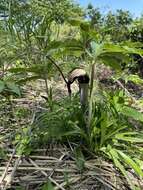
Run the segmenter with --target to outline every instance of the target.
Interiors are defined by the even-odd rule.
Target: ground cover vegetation
[[[109,12],[105,15],[98,9],[89,4],[85,10],[74,2],[67,0],[40,0],[1,0],[0,5],[0,93],[1,100],[0,108],[0,189],[39,189],[43,190],[64,189],[73,189],[73,183],[71,179],[64,170],[57,168],[58,172],[63,171],[63,182],[58,183],[51,177],[56,169],[53,169],[50,175],[45,172],[49,170],[37,169],[47,178],[42,181],[39,175],[39,185],[35,184],[32,186],[15,181],[15,175],[20,175],[18,169],[23,159],[31,159],[35,150],[39,151],[43,150],[45,156],[49,154],[56,157],[59,150],[66,149],[68,153],[64,154],[62,159],[66,159],[70,162],[74,161],[77,169],[80,183],[86,171],[94,170],[89,174],[90,178],[95,177],[92,187],[90,185],[85,189],[129,189],[136,190],[143,189],[143,78],[143,17],[135,18],[128,11],[118,10],[115,13]],[[88,103],[83,107],[80,103],[80,99],[79,94],[75,87],[70,97],[68,93],[68,73],[75,68],[83,68],[88,74],[90,79],[89,86]],[[103,171],[103,167],[108,164],[115,169],[110,172],[121,179],[121,184],[114,184],[109,178],[104,176],[107,172],[107,168]],[[31,164],[38,168],[37,162],[30,160]],[[104,186],[94,186],[95,180]],[[95,163],[88,163],[94,159]],[[25,172],[25,176],[31,175]],[[98,167],[94,165],[98,163]],[[56,174],[55,178],[60,174]],[[14,169],[9,170],[10,167]]]

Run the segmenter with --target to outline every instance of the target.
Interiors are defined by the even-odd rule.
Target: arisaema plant
[[[134,120],[139,121],[142,125],[143,119],[143,114],[134,108],[131,107],[125,103],[125,97],[124,93],[114,94],[111,95],[110,93],[100,89],[96,72],[99,64],[104,64],[111,67],[115,71],[122,74],[122,64],[129,63],[130,59],[130,55],[134,54],[143,55],[142,49],[138,48],[132,43],[114,44],[110,42],[100,42],[100,39],[98,39],[98,35],[91,27],[88,22],[86,22],[71,20],[70,23],[75,26],[79,26],[80,36],[65,43],[67,44],[61,43],[59,47],[62,51],[61,52],[65,54],[73,54],[80,57],[80,55],[85,63],[86,59],[90,72],[90,91],[89,98],[88,115],[85,116],[85,123],[86,127],[78,129],[79,125],[77,124],[75,129],[77,129],[72,132],[75,136],[75,131],[85,140],[85,144],[96,154],[100,154],[104,153],[107,157],[113,161],[116,167],[120,170],[127,180],[129,184],[132,189],[139,189],[133,183],[126,170],[126,167],[132,168],[135,174],[141,179],[143,179],[143,172],[140,166],[142,155],[142,151],[141,144],[143,143],[142,138],[143,132],[135,129],[130,121],[130,118]],[[134,150],[137,152],[136,156],[133,154]],[[73,134],[70,132],[70,136]]]

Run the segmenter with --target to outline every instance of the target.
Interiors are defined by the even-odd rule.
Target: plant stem
[[[55,66],[61,75],[63,79],[66,84],[69,96],[71,96],[71,92],[70,85],[66,79],[62,71],[58,65],[53,59],[54,58],[49,57],[51,56],[46,56]]]
[[[92,118],[93,107],[94,95],[93,97],[94,89],[94,82],[96,79],[96,85],[97,83],[97,78],[96,73],[97,71],[96,66],[96,62],[95,60],[92,64],[91,69],[90,85],[90,90],[89,105],[88,112],[87,127],[87,131],[90,136],[90,132],[89,132],[90,130]]]
[[[47,57],[55,66],[60,73],[62,77],[66,84],[68,83],[61,69],[60,68],[57,64],[51,57],[47,56]]]
[[[47,96],[47,100],[50,110],[51,112],[52,110],[52,99],[51,95],[49,91],[47,80],[46,76],[44,80],[45,82],[45,84]]]
[[[91,97],[93,89],[94,82],[95,76],[95,71],[96,65],[95,61],[92,65],[91,70],[91,74],[90,81],[91,79],[90,86],[90,97]]]

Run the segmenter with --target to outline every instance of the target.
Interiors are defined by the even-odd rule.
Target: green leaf
[[[61,54],[64,55],[70,55],[74,56],[79,57],[82,55],[83,51],[82,52],[81,48],[66,48],[60,51],[62,52],[59,52],[59,56],[61,56]]]
[[[98,55],[99,57],[100,53],[101,55],[102,49],[103,44],[99,44],[94,41],[93,41],[90,43],[91,47],[92,56],[95,58],[97,58]]]
[[[0,80],[0,93],[4,90],[5,86],[5,83],[4,82]]]
[[[140,112],[134,108],[126,106],[125,106],[119,111],[126,116],[131,117],[136,120],[143,122],[143,113]]]
[[[117,126],[114,128],[112,128],[114,129],[109,131],[108,129],[108,132],[104,138],[104,140],[110,139],[114,137],[112,136],[114,136],[120,131],[128,127],[129,126],[123,125],[122,127],[122,125],[117,127],[118,126],[114,125]]]
[[[10,68],[8,71],[12,73],[26,72],[28,70],[25,68],[21,67],[18,67],[14,68]]]
[[[20,68],[13,68],[9,69],[10,72],[15,73],[22,73],[20,72],[24,73],[26,72],[33,73],[34,73],[40,76],[41,76],[42,79],[42,75],[44,78],[44,74],[49,74],[51,71],[52,67],[52,64],[53,63],[49,62],[45,64],[38,64],[29,66],[31,67],[24,68],[18,67]]]
[[[90,29],[90,25],[88,21],[86,21],[78,19],[69,19],[68,21],[72,26],[76,26],[80,27],[80,28],[82,31],[89,32]]]
[[[115,135],[115,138],[119,140],[127,141],[133,143],[143,143],[143,134],[142,133],[132,132],[126,132],[124,133],[120,133]]]
[[[19,87],[13,82],[9,81],[7,81],[6,84],[7,88],[11,91],[19,96],[21,95]]]
[[[122,46],[118,45],[110,44],[112,43],[106,44],[106,42],[103,46],[103,52],[106,53],[111,53],[109,52],[114,53],[112,52],[117,53],[125,53],[126,52]]]
[[[109,152],[109,153],[111,156],[114,163],[119,170],[120,170],[127,180],[129,184],[132,189],[133,190],[135,190],[135,188],[129,176],[128,177],[128,173],[127,173],[125,168],[123,164],[120,162],[120,157],[119,159],[118,153],[116,149],[111,148]]]
[[[137,75],[127,75],[129,76],[125,76],[125,80],[127,81],[131,81],[135,83],[135,84],[142,85],[143,85],[143,79],[142,79]]]
[[[80,19],[69,19],[68,22],[73,26],[80,26],[83,21]]]
[[[48,52],[50,50],[62,48],[64,44],[63,41],[58,41],[54,40],[52,41],[51,41],[46,49]]]
[[[43,185],[42,190],[54,190],[54,186],[52,184],[50,180],[45,184]]]
[[[139,166],[143,171],[143,161],[137,158],[134,158],[134,160]]]
[[[79,170],[82,171],[83,171],[84,167],[84,165],[85,161],[84,156],[80,148],[81,147],[79,147],[75,149],[74,152],[75,157],[76,161],[76,164]]]
[[[84,22],[80,24],[80,29],[86,32],[89,32],[90,30],[90,26],[89,22]]]
[[[116,58],[117,57],[111,56],[113,55],[109,55],[103,56],[101,54],[99,58],[98,58],[101,62],[102,63],[106,65],[111,67],[112,68],[116,70],[121,70],[121,60]]]
[[[26,82],[38,79],[41,79],[41,76],[33,76],[29,77],[23,78],[17,81],[17,84],[26,83]]]
[[[140,168],[134,161],[133,159],[132,159],[124,153],[122,151],[118,150],[117,151],[124,160],[126,163],[127,164],[133,169],[134,169],[134,170],[139,176],[143,178],[143,172]]]

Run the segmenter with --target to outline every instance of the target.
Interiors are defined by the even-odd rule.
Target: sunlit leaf
[[[136,120],[143,122],[143,113],[140,112],[134,108],[126,106],[124,106],[120,111],[121,113],[129,117],[131,117]]]
[[[133,159],[132,159],[127,155],[121,151],[117,150],[117,151],[124,160],[130,167],[134,169],[134,170],[139,176],[143,178],[143,172],[140,168],[134,161]]]
[[[133,185],[132,181],[128,175],[128,174],[124,166],[120,161],[120,159],[118,155],[118,152],[114,149],[111,148],[109,152],[112,158],[114,163],[119,170],[120,170],[127,180],[130,186],[133,190],[135,190],[135,186]]]
[[[115,138],[119,140],[127,141],[133,143],[143,143],[143,134],[142,133],[132,132],[123,132],[125,133],[120,133],[115,135]]]

